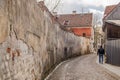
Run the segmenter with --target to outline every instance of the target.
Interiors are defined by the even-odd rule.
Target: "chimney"
[[[57,12],[53,12],[53,15],[56,16],[57,16]]]
[[[78,13],[74,10],[74,11],[71,12],[74,14]]]

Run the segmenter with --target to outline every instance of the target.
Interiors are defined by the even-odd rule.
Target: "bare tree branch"
[[[61,0],[58,0],[52,10],[53,13],[54,11],[58,6],[60,4]]]
[[[56,9],[56,7],[57,9],[59,5],[61,1],[62,0],[36,0],[39,1],[44,1],[46,5],[49,9],[50,11],[54,12]]]

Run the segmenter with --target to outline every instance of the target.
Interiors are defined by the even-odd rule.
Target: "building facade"
[[[105,32],[104,36],[105,34],[105,46],[107,58],[107,63],[110,63],[111,64],[120,66],[120,53],[119,55],[120,49],[120,13],[119,15],[120,11],[120,3],[117,5],[115,5],[107,6],[105,12],[103,22],[104,22],[103,27],[103,31]]]
[[[83,13],[79,14],[75,12],[77,11],[73,11],[73,13],[71,14],[65,14],[59,15],[58,19],[61,25],[65,28],[67,28],[65,29],[71,32],[75,34],[74,35],[81,37],[85,37],[83,38],[87,40],[83,40],[84,46],[87,48],[89,48],[89,51],[93,52],[93,48],[94,38],[92,20],[93,22],[93,14],[91,13]]]

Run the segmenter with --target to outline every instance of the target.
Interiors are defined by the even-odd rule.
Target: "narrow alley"
[[[0,80],[120,80],[120,0],[0,0]],[[97,60],[99,56],[99,62],[103,63],[103,55],[105,59],[105,64],[99,64]]]
[[[103,65],[101,64],[97,64],[96,61],[97,57],[96,59],[97,56],[94,54],[89,54],[91,55],[87,55],[83,56],[73,59],[66,61],[60,64],[54,71],[54,72],[47,77],[46,80],[120,80],[115,76],[110,74],[112,73],[110,72],[104,68],[99,65]]]

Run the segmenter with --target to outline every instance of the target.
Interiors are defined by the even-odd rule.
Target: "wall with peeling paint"
[[[35,0],[0,0],[0,66],[0,80],[42,80],[48,73],[51,68],[62,61],[66,59],[65,55],[65,51],[64,50],[66,46],[67,50],[67,57],[71,57],[73,55],[80,55],[81,53],[81,47],[82,41],[81,43],[81,38],[76,36],[73,34],[65,31],[61,29],[59,23],[57,23],[57,22],[53,24],[51,17],[50,18],[49,13],[45,12],[42,11]]]

